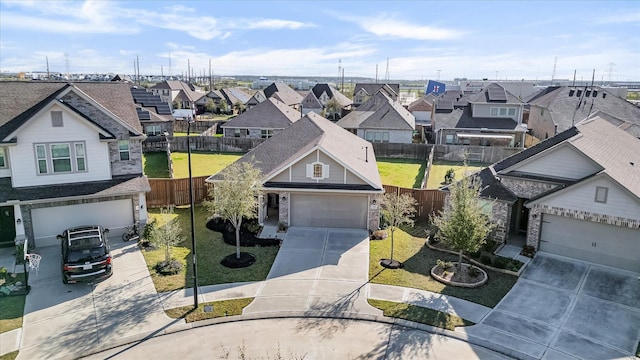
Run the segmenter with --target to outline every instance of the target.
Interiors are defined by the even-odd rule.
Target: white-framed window
[[[321,162],[314,162],[306,165],[306,176],[314,180],[321,180],[329,177],[329,165],[325,164]]]
[[[8,167],[5,150],[4,148],[0,148],[0,168],[6,168]]]
[[[516,109],[511,107],[491,107],[490,110],[490,116],[493,117],[515,117],[516,115]]]
[[[162,135],[162,127],[163,126],[155,124],[157,125],[148,125],[145,127],[145,131],[147,135],[152,136]]]
[[[602,187],[598,186],[597,188],[596,186],[595,198],[595,202],[602,203],[607,203],[608,189],[607,187]]]
[[[63,127],[63,120],[62,111],[51,111],[51,115],[52,125],[54,127]]]
[[[390,136],[388,131],[366,131],[365,134],[365,138],[367,141],[374,142],[389,142],[389,136]]]
[[[273,129],[262,129],[261,132],[261,138],[266,139],[267,139],[273,136]]]
[[[490,109],[490,114],[492,117],[496,117],[498,116],[499,108],[493,107],[491,108]]]
[[[235,128],[234,131],[234,137],[240,137],[241,135],[241,129],[237,128]]]
[[[366,132],[365,135],[365,139],[368,141],[372,142],[373,140],[373,132]]]
[[[66,173],[83,172],[87,172],[87,165],[85,147],[84,142],[74,142],[70,143],[59,143],[35,144],[35,150],[37,173],[41,175],[48,174],[55,174]]]
[[[454,135],[452,134],[447,134],[445,137],[445,143],[448,144],[453,144],[454,139]]]
[[[118,143],[119,157],[120,161],[126,161],[130,160],[130,145],[128,140],[119,140]]]
[[[508,116],[511,117],[515,117],[516,115],[516,109],[514,108],[508,108]]]

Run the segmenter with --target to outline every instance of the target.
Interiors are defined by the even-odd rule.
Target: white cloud
[[[383,14],[376,17],[349,17],[339,16],[342,20],[355,23],[364,30],[378,36],[385,37],[424,40],[446,40],[459,38],[465,34],[464,32],[447,28],[428,25],[420,25],[394,19],[389,15]]]
[[[307,27],[314,27],[315,25],[309,23],[305,23],[296,21],[285,20],[273,19],[266,19],[262,20],[246,20],[247,24],[247,28],[252,29],[299,29]]]
[[[601,18],[598,18],[595,22],[599,24],[615,24],[632,23],[636,23],[640,24],[640,12],[636,11],[630,11],[632,12],[627,12],[615,15],[605,16]]]

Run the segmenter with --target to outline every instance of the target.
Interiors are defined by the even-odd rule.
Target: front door
[[[526,234],[528,227],[529,208],[523,205],[521,206],[520,217],[519,231],[520,233],[524,233]]]
[[[16,232],[15,231],[15,225],[14,206],[7,206],[5,207],[0,207],[0,246],[6,245],[9,246],[13,246],[14,244]]]

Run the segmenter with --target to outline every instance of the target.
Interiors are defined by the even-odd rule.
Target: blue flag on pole
[[[437,95],[444,93],[446,85],[443,83],[431,80],[429,80],[426,87],[425,94],[425,95],[428,94],[433,93]]]

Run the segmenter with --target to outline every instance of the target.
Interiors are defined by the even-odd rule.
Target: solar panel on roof
[[[151,120],[150,113],[147,111],[139,111],[137,114],[140,121],[147,121]]]
[[[453,110],[453,101],[449,100],[443,100],[445,99],[441,100],[437,103],[437,107],[438,109],[447,110]]]

